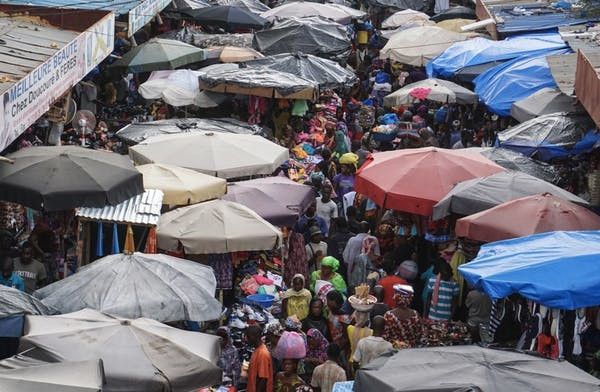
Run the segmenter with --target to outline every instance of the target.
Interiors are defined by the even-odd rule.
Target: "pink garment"
[[[437,306],[439,298],[439,289],[441,281],[441,274],[437,274],[432,296],[431,304],[433,307]]]

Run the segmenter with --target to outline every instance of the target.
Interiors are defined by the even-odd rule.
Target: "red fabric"
[[[405,280],[395,275],[390,275],[380,279],[378,284],[382,286],[384,291],[384,298],[383,302],[391,309],[393,309],[397,306],[393,298],[395,293],[393,287],[394,285],[401,284],[408,284]]]
[[[378,205],[391,209],[430,217],[434,205],[440,200],[459,182],[500,172],[505,169],[479,154],[457,150],[442,149],[433,147],[415,149],[410,149],[376,153],[371,155],[371,162],[362,166],[357,173],[355,187],[356,192],[366,195]]]
[[[413,89],[409,92],[409,95],[417,99],[421,100],[425,100],[431,92],[431,88],[422,87],[418,87]]]
[[[595,230],[600,230],[600,217],[587,209],[560,198],[549,194],[524,197],[501,204],[493,208],[458,220],[456,226],[456,236],[465,237],[478,241],[490,242],[526,236],[534,234],[552,231]]]

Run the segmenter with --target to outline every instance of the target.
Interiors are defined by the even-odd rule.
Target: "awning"
[[[11,4],[64,9],[69,8],[88,10],[107,11],[112,12],[116,15],[128,15],[128,36],[131,36],[149,22],[171,2],[171,0],[138,0],[126,1],[104,0],[84,1],[76,2],[69,0],[3,0],[2,4]],[[71,11],[71,17],[73,16]]]
[[[148,226],[156,226],[160,217],[164,193],[160,190],[149,189],[142,194],[133,197],[115,206],[106,206],[101,208],[87,207],[80,208],[76,210],[76,216],[88,220],[92,220],[117,223],[127,223]]]
[[[3,96],[0,114],[0,152],[4,149],[44,114],[57,99],[67,92],[111,53],[114,46],[114,36],[115,16],[112,12],[80,10],[76,20],[64,18],[55,18],[51,20],[64,20],[64,24],[57,27],[41,23],[33,17],[39,16],[43,21],[45,14],[59,15],[65,10],[52,10],[36,7],[9,6],[5,5],[0,6],[0,11],[8,13],[22,12],[26,7],[29,17],[0,18],[0,38],[4,44],[0,48],[3,63],[0,69],[0,92]]]

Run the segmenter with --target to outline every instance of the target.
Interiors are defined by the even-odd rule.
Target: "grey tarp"
[[[548,182],[556,184],[560,178],[557,172],[553,166],[546,163],[537,161],[529,157],[518,152],[499,147],[494,148],[487,148],[480,152],[482,155],[503,167],[509,170],[513,170],[523,172]]]
[[[192,26],[187,26],[179,30],[174,30],[161,35],[162,38],[172,39],[188,43],[201,48],[219,47],[223,46],[246,47],[251,48],[252,46],[253,34],[249,33],[237,34],[226,33],[228,34],[208,34]]]
[[[315,83],[311,81],[287,72],[271,70],[268,72],[260,68],[240,67],[239,69],[208,72],[199,76],[199,83],[201,88],[210,91],[258,96],[270,98],[303,99],[312,100],[316,98],[318,87]]]
[[[51,363],[34,359],[23,355],[16,356],[0,361],[0,391],[7,392],[98,392],[103,390],[104,374],[102,361],[97,359],[75,362],[57,362]]]
[[[216,281],[212,268],[198,263],[162,254],[151,254],[135,253],[131,255],[123,254],[109,255],[84,267],[74,274],[36,291],[35,296],[64,314],[88,308],[127,318],[147,317],[162,322],[168,322],[188,320],[197,321],[215,320],[220,317],[222,305],[215,299]]]
[[[42,315],[56,314],[55,310],[47,306],[37,299],[30,295],[13,288],[1,285],[0,286],[0,317],[23,313],[27,314]]]
[[[78,207],[102,207],[106,205],[115,205],[144,192],[142,176],[134,167],[127,157],[114,153],[73,146],[54,146],[50,147],[33,147],[22,149],[7,156],[16,163],[0,165],[0,200],[15,202],[37,210],[54,211],[66,210]]]
[[[455,72],[454,78],[457,82],[466,83],[472,83],[475,78],[487,70],[503,63],[503,61],[494,61],[490,62],[464,67]]]
[[[28,349],[27,356],[48,362],[102,359],[106,378],[105,392],[186,392],[220,383],[222,379],[222,370],[216,365],[219,355],[219,338],[215,336],[173,328],[153,320],[141,318],[133,320],[118,318],[95,311],[88,309],[74,313],[54,316],[26,316],[25,327],[25,336],[20,339],[20,353]]]
[[[554,88],[543,88],[526,98],[513,103],[511,109],[511,116],[521,123],[542,115],[560,112],[574,112],[577,108],[575,99],[566,95],[559,90]],[[581,106],[578,111],[582,111]]]
[[[299,53],[293,54],[282,54],[270,56],[255,60],[245,63],[249,67],[258,67],[278,71],[288,72],[318,84],[320,88],[338,88],[351,87],[358,79],[354,73],[340,66],[338,63],[312,55]]]
[[[477,178],[459,183],[433,207],[433,219],[438,220],[451,214],[464,215],[470,215],[493,207],[508,201],[527,196],[546,193],[583,205],[589,204],[586,201],[567,191],[552,184],[525,173],[514,171],[506,171],[489,176]]]
[[[272,27],[255,33],[253,44],[255,48],[265,55],[300,52],[328,58],[333,58],[349,51],[351,43],[344,26],[327,19],[319,17],[309,17],[305,18],[291,18],[275,22]]]
[[[429,18],[433,21],[437,23],[445,20],[456,19],[476,19],[475,10],[471,8],[463,6],[454,6],[443,11]]]
[[[423,10],[427,5],[427,1],[421,0],[367,0],[368,4],[373,7],[383,8],[385,9],[390,8],[394,10],[401,10],[410,9],[414,10],[419,11]]]
[[[263,136],[268,136],[264,129],[257,125],[252,125],[230,118],[187,118],[185,119],[173,119],[161,120],[150,122],[130,124],[126,126],[117,132],[116,136],[129,144],[137,144],[153,136],[175,134],[199,131],[222,132],[241,134],[255,134]]]
[[[259,0],[214,0],[213,3],[217,5],[224,5],[235,6],[244,9],[253,13],[258,14],[269,10],[270,8]]]
[[[561,391],[596,392],[600,390],[600,380],[590,375],[566,361],[558,361],[512,351],[496,350],[470,345],[464,346],[438,347],[401,350],[394,354],[390,353],[376,359],[357,372],[354,388],[354,392],[472,392]]]

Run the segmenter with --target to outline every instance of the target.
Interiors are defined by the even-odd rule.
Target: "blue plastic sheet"
[[[477,38],[455,43],[441,54],[429,62],[426,66],[426,70],[429,77],[441,77],[450,78],[459,70],[463,68],[498,61],[510,60],[520,56],[541,54],[549,51],[568,48],[566,44],[558,33],[540,33],[515,36],[501,41],[495,41],[484,38]]]
[[[15,337],[19,338],[23,336],[24,320],[24,314],[16,314],[18,315],[13,315],[2,318],[0,318],[0,337]]]
[[[530,4],[519,4],[519,7],[525,9],[533,14],[529,15],[515,12],[513,8],[501,7],[503,6],[490,7],[490,12],[502,19],[502,23],[495,25],[498,32],[504,34],[510,34],[555,29],[561,26],[584,24],[593,19],[590,18],[580,17],[575,12],[564,12],[560,10],[552,10],[543,3],[534,3]]]
[[[476,259],[459,267],[459,272],[464,276],[465,280],[476,288],[485,291],[492,299],[501,299],[515,293],[548,307],[569,310],[600,305],[600,231],[577,231],[567,232],[560,231],[545,233],[483,245]]]
[[[486,71],[474,79],[475,92],[483,103],[487,106],[489,110],[501,116],[509,116],[512,104],[516,101],[526,98],[544,87],[557,88],[549,66],[546,60],[546,56],[567,54],[571,53],[571,49],[561,49],[533,55],[519,57],[492,68]]]

